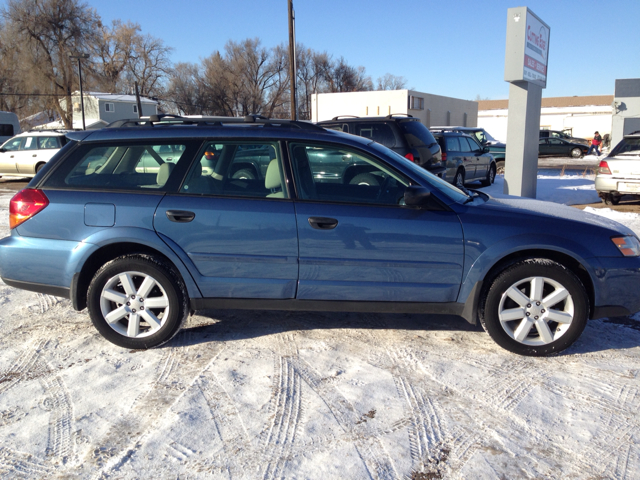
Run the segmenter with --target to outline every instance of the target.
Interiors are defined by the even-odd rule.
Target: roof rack
[[[394,118],[396,116],[401,116],[409,118],[414,118],[413,115],[402,113],[393,113],[395,114],[390,114],[385,117],[390,119]]]
[[[159,126],[182,125],[207,126],[222,126],[226,124],[254,124],[266,126],[293,127],[301,129],[325,131],[324,128],[309,122],[295,120],[279,119],[271,119],[257,114],[247,115],[243,117],[209,116],[183,116],[168,114],[161,114],[133,119],[126,119],[113,122],[105,127],[106,128],[138,127],[143,126],[150,127]]]
[[[360,118],[359,116],[351,115],[339,115],[334,117],[333,116],[332,121],[340,120],[338,119],[342,118]]]

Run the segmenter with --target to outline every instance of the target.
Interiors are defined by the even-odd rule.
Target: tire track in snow
[[[38,378],[48,373],[48,369],[39,361],[42,350],[47,343],[47,340],[41,340],[33,347],[27,347],[23,351],[9,368],[0,374],[0,394],[3,394],[22,381]]]
[[[45,407],[50,411],[48,440],[46,450],[47,456],[51,457],[54,462],[61,464],[75,464],[76,462],[74,443],[72,441],[72,435],[74,419],[72,402],[63,381],[59,375],[53,376],[46,376],[40,380],[47,396],[45,400]]]
[[[95,449],[91,458],[86,458],[88,466],[99,469],[98,478],[111,470],[117,470],[123,465],[139,450],[145,439],[158,425],[159,421],[184,393],[190,389],[197,380],[203,370],[207,368],[210,362],[227,347],[221,342],[209,342],[193,344],[193,334],[188,330],[183,330],[166,346],[163,357],[159,363],[156,380],[152,383],[147,394],[137,398],[132,408],[112,425],[102,439],[103,440],[95,443],[102,446]]]
[[[0,478],[12,479],[19,478],[50,478],[54,476],[55,471],[53,466],[48,465],[41,463],[30,454],[15,451],[5,447],[0,447]]]
[[[277,350],[274,380],[273,385],[273,419],[267,432],[262,449],[265,466],[261,477],[265,480],[282,476],[294,442],[301,417],[301,403],[302,399],[301,380],[290,361],[291,358],[296,358],[299,354],[294,333],[285,333],[277,335]]]

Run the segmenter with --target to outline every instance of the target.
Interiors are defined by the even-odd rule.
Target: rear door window
[[[38,145],[38,149],[55,149],[60,148],[59,137],[37,137]]]
[[[185,194],[272,198],[288,198],[279,145],[274,142],[265,142],[255,143],[227,141],[207,143],[196,157],[196,161],[191,168],[180,191]]]
[[[140,144],[112,143],[108,144],[92,144],[84,145],[73,151],[46,181],[45,186],[52,188],[81,188],[119,190],[145,190],[149,189],[166,190],[169,181],[176,169],[176,163],[183,158],[187,161],[187,144],[183,144],[184,148],[174,162],[165,162],[159,154],[160,145],[152,143]]]
[[[459,137],[453,136],[449,136],[451,137],[445,137],[446,141],[447,149],[448,152],[458,152],[463,151],[460,144]]]

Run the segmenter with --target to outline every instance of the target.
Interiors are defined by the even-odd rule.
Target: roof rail
[[[242,117],[210,116],[182,116],[170,114],[161,114],[133,119],[126,119],[113,122],[104,128],[137,127],[144,126],[152,127],[157,126],[182,125],[209,126],[222,126],[226,124],[257,124],[265,126],[294,127],[299,129],[320,130],[325,130],[323,127],[304,121],[281,119],[270,119],[261,115],[253,114]]]
[[[393,113],[395,114],[390,114],[385,117],[390,119],[395,117],[396,116],[403,116],[409,118],[413,118],[413,116],[409,114],[401,113]]]
[[[351,115],[339,115],[332,118],[332,121],[336,121],[340,119],[341,118],[360,118],[359,116]]]

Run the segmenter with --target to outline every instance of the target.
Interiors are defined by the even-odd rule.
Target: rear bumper
[[[48,239],[32,237],[23,237],[15,234],[0,240],[0,277],[9,285],[28,290],[69,298],[69,292],[76,269],[91,251],[95,249],[95,245],[83,242]]]
[[[640,195],[640,179],[630,179],[608,176],[601,176],[597,175],[595,181],[595,187],[597,192],[609,193],[630,194]]]

